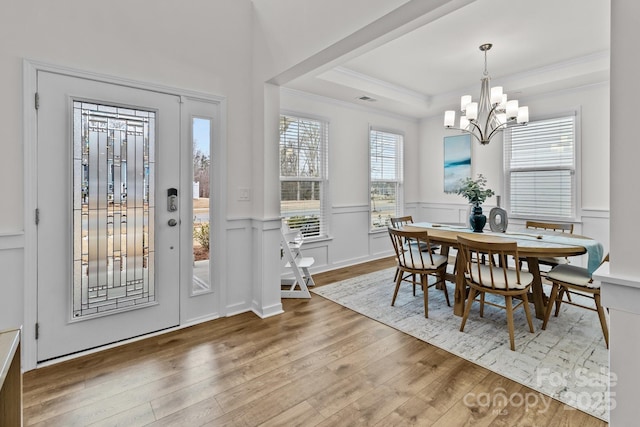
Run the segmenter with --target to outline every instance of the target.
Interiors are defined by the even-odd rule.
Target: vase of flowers
[[[487,179],[482,174],[478,174],[478,178],[474,180],[469,177],[462,180],[459,188],[456,194],[464,196],[473,207],[472,212],[469,219],[470,225],[474,232],[482,232],[487,220],[485,215],[482,212],[482,204],[487,198],[492,196],[495,194],[493,190],[486,188]]]

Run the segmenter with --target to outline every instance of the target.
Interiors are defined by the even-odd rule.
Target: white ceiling
[[[360,55],[349,59],[330,69],[311,73],[287,83],[287,87],[416,118],[442,114],[444,109],[453,108],[461,94],[470,94],[477,98],[484,65],[484,57],[478,46],[484,43],[492,43],[493,47],[487,54],[488,69],[493,85],[502,85],[510,98],[524,100],[528,97],[556,90],[566,89],[607,81],[609,77],[610,11],[610,0],[477,0],[449,14]],[[358,100],[362,95],[374,98],[375,102]]]

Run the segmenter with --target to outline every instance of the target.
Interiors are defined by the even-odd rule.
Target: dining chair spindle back
[[[398,262],[396,278],[396,285],[391,303],[392,307],[395,303],[401,282],[408,281],[413,284],[415,297],[416,276],[420,277],[420,285],[423,291],[425,317],[428,317],[428,288],[440,283],[445,295],[447,305],[450,305],[445,279],[448,257],[435,253],[432,248],[427,231],[407,231],[390,227],[388,230]],[[438,279],[433,284],[428,285],[428,275],[433,275]]]
[[[506,310],[511,350],[515,350],[514,327],[513,311],[522,305],[524,309],[530,332],[534,333],[528,299],[528,295],[533,281],[533,274],[520,270],[519,263],[515,262],[510,266],[509,259],[518,259],[517,242],[491,242],[458,236],[458,247],[463,257],[465,281],[470,290],[459,331],[464,332],[464,327],[469,316],[472,305],[478,295],[480,299],[480,317],[484,317],[484,308],[485,304]],[[486,293],[504,296],[505,306],[493,302],[486,301],[484,296]],[[482,263],[477,261],[481,258],[482,254],[487,254],[489,258],[497,260],[497,262]],[[512,302],[514,297],[520,300],[514,307]]]

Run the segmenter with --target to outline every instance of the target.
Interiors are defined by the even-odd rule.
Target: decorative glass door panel
[[[40,101],[37,117],[38,127],[37,166],[37,203],[41,218],[37,228],[38,301],[37,308],[38,327],[37,358],[40,362],[177,326],[180,320],[180,204],[169,210],[167,193],[180,187],[180,100],[178,96],[52,72],[38,71],[38,86]]]
[[[74,101],[73,197],[74,249],[73,318],[78,319],[141,306],[155,302],[155,288],[153,278],[154,251],[150,239],[153,234],[153,200],[154,150],[155,112],[136,110],[104,105]]]

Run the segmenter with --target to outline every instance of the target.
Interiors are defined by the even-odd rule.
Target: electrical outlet
[[[238,200],[241,201],[250,201],[250,189],[248,188],[239,188],[238,193]]]

